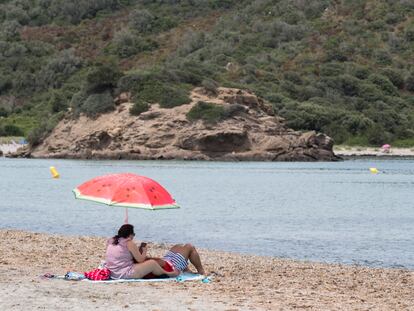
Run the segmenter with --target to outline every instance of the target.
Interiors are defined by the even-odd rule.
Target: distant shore
[[[15,144],[0,144],[0,152],[1,152],[5,155],[9,153],[13,153],[17,151],[23,145]]]
[[[408,148],[390,148],[389,152],[384,152],[381,148],[367,147],[362,147],[354,146],[356,147],[342,146],[334,146],[334,153],[338,156],[345,158],[373,157],[384,158],[397,158],[414,157],[414,147]]]
[[[95,268],[104,257],[105,239],[98,237],[73,237],[0,229],[0,298],[0,310],[17,311],[31,309],[56,310],[56,306],[60,306],[58,310],[124,310],[128,308],[133,310],[299,310],[409,310],[413,307],[414,287],[414,271],[395,269],[378,269],[356,266],[305,262],[267,257],[253,256],[201,249],[200,252],[207,272],[213,276],[211,283],[207,284],[201,282],[169,283],[148,283],[98,284],[59,280],[43,280],[38,276],[45,273],[64,274],[68,271],[84,272]],[[161,256],[167,249],[169,245],[150,243],[151,256]]]
[[[414,147],[408,148],[390,148],[389,152],[385,152],[380,148],[369,147],[359,146],[340,146],[340,145],[333,148],[335,155],[345,159],[359,158],[368,157],[375,157],[384,159],[389,158],[409,158],[414,157]],[[5,156],[12,153],[16,152],[17,150],[25,145],[14,143],[0,143],[0,155],[2,154]]]
[[[16,152],[19,148],[27,145],[27,142],[24,137],[0,137],[0,156],[9,154]]]

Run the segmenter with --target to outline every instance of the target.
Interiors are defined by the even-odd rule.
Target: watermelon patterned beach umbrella
[[[175,201],[165,188],[155,181],[147,177],[129,173],[123,173],[121,174],[112,174],[96,177],[78,186],[73,191],[77,199],[87,200],[102,203],[110,206],[114,206],[130,208],[136,208],[154,210],[180,208]],[[128,222],[127,209],[125,222]]]

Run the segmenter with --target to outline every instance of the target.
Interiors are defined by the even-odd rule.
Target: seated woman
[[[188,259],[196,268],[198,273],[204,275],[205,273],[198,253],[194,247],[190,244],[173,246],[162,259],[158,258],[147,258],[147,252],[148,248],[145,246],[140,249],[133,241],[135,235],[133,226],[129,224],[125,224],[120,227],[117,235],[108,240],[106,254],[106,266],[111,272],[111,277],[115,279],[124,278],[142,278],[149,274],[156,276],[164,275],[173,276],[177,276],[183,271],[189,271],[188,266]]]

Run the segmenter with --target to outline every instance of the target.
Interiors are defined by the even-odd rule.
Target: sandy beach
[[[371,157],[386,158],[397,158],[414,157],[414,148],[391,148],[388,152],[384,152],[381,148],[367,147],[358,147],[338,146],[334,146],[334,153],[338,156],[345,158]]]
[[[68,271],[88,271],[96,267],[104,257],[105,239],[100,237],[72,237],[11,230],[0,230],[0,310],[177,310],[373,310],[414,310],[414,271],[391,269],[376,269],[364,267],[324,264],[246,255],[201,249],[200,252],[207,272],[214,276],[212,282],[207,284],[197,281],[193,282],[100,284],[73,281],[41,279],[39,276],[45,273],[64,274]],[[151,255],[160,256],[166,251],[168,245],[150,243]]]

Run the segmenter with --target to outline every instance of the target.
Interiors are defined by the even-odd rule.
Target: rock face
[[[339,159],[332,152],[333,140],[324,134],[313,132],[304,133],[292,130],[286,127],[282,118],[274,115],[272,109],[262,100],[251,93],[236,89],[220,88],[217,96],[207,95],[203,88],[195,88],[191,95],[192,103],[169,109],[162,108],[153,104],[150,110],[138,116],[133,116],[128,113],[132,103],[120,103],[115,112],[104,114],[93,120],[81,115],[78,119],[67,118],[61,121],[41,145],[21,151],[16,156],[51,158],[112,159],[171,159],[206,160],[253,160],[276,161],[316,161],[321,160],[330,161]],[[185,115],[199,100],[225,106],[232,112],[227,119],[214,124],[201,121],[189,121]]]

